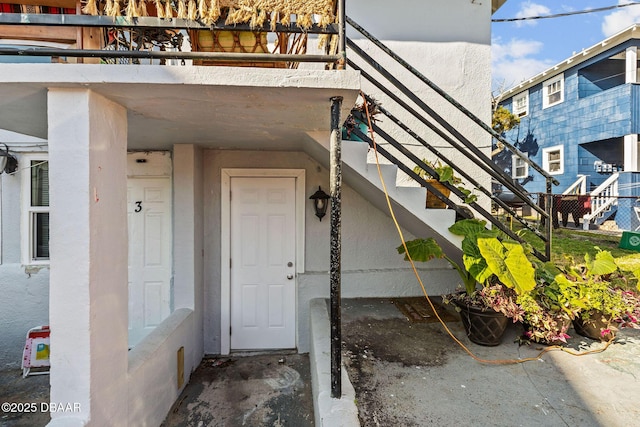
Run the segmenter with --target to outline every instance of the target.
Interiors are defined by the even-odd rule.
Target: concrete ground
[[[0,410],[0,427],[39,427],[44,426],[51,420],[47,406],[49,402],[49,375],[44,375],[30,376],[23,378],[21,369],[7,370],[0,371],[0,404],[4,404]],[[5,407],[6,403],[10,406]]]
[[[308,355],[278,353],[258,355],[234,355],[226,357],[205,359],[192,375],[190,381],[165,420],[162,427],[251,426],[280,426],[314,427],[314,419]]]
[[[640,415],[640,330],[625,329],[619,332],[616,340],[605,352],[577,357],[561,351],[548,352],[539,360],[518,364],[498,364],[480,363],[471,357],[446,334],[439,323],[410,323],[389,300],[344,300],[342,313],[344,361],[355,390],[361,426],[450,426],[624,426],[639,425]],[[545,345],[519,345],[515,341],[523,330],[511,324],[500,347],[483,347],[469,342],[459,321],[447,323],[457,337],[478,357],[492,361],[520,360],[536,356]],[[579,351],[600,349],[605,344],[577,336],[570,338],[567,348]]]
[[[548,352],[539,360],[519,364],[481,363],[471,357],[445,333],[439,323],[410,323],[389,299],[343,300],[343,361],[356,394],[344,403],[356,403],[360,425],[365,426],[572,426],[633,426],[640,420],[640,330],[623,329],[605,352],[577,357],[561,351]],[[204,360],[163,423],[163,427],[186,426],[314,426],[314,411],[311,394],[311,376],[327,376],[328,366],[316,367],[321,373],[310,374],[309,355],[287,354],[236,355]],[[520,360],[536,356],[545,346],[516,344],[516,338],[523,332],[515,325],[510,325],[502,344],[496,347],[482,347],[469,342],[459,321],[449,321],[448,325],[454,333],[477,357],[491,361]],[[0,372],[0,402],[48,402],[48,376],[23,378],[18,372]],[[0,413],[0,427],[45,426],[49,419],[47,413]],[[567,348],[579,351],[601,349],[604,344],[576,336],[569,340]],[[339,418],[331,427],[358,425],[349,417]],[[324,331],[328,329],[328,316],[322,325],[312,318],[312,327]],[[320,389],[319,396],[326,396],[327,391]],[[343,378],[343,390],[350,387]]]
[[[234,355],[218,358],[205,358],[199,367],[192,373],[190,381],[163,423],[162,427],[265,426],[314,427],[314,417],[308,355],[281,352],[276,354],[248,354]],[[29,403],[28,410],[0,411],[0,427],[44,427],[50,420],[49,412],[39,410],[49,402],[49,375],[22,377],[20,370],[0,371],[0,403]]]

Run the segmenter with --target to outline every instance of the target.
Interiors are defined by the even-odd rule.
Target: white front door
[[[128,178],[127,204],[129,239],[129,264],[128,268],[129,286],[129,348],[134,346],[170,314],[171,245],[171,179],[165,178]]]
[[[231,307],[231,350],[295,348],[296,324],[296,302],[295,257],[296,251],[295,178],[233,177],[230,184],[231,192],[231,231],[230,235],[231,257]]]

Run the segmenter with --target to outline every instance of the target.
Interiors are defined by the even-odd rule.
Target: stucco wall
[[[457,0],[431,0],[427,2],[414,0],[397,0],[392,3],[384,0],[350,0],[346,2],[346,14],[381,39],[403,41],[423,41],[446,42],[467,41],[473,43],[489,43],[491,5],[491,1]],[[349,32],[347,36],[352,37],[353,33]]]
[[[437,0],[426,2],[403,0],[393,3],[393,8],[381,0],[352,0],[347,3],[347,14],[399,56],[432,82],[486,123],[491,124],[491,56],[490,52],[491,34],[490,22],[491,14],[491,2],[474,2],[470,0]],[[475,146],[480,147],[487,156],[490,152],[491,136],[417,78],[351,28],[347,34],[356,43],[401,82]],[[475,162],[458,152],[412,115],[401,110],[396,103],[363,78],[362,87],[364,92],[375,97],[385,107],[429,143],[434,146],[454,164],[466,171],[476,170]],[[422,158],[435,159],[434,155],[389,120],[380,116],[383,120],[377,124],[393,137]],[[348,50],[347,57],[378,79],[379,75],[352,51]],[[470,174],[487,188],[491,188],[489,176],[478,172]],[[380,80],[386,87],[406,101],[407,97],[385,80]],[[397,180],[404,185],[418,185],[401,172]],[[481,196],[481,202],[486,209],[489,205],[487,198]],[[432,124],[436,121],[423,114]],[[379,140],[383,148],[390,148]]]
[[[343,188],[342,223],[342,293],[343,297],[406,295],[420,295],[421,291],[407,263],[397,253],[396,248],[400,241],[391,219],[360,196],[345,183]],[[221,233],[220,210],[220,177],[222,168],[285,168],[305,170],[306,192],[307,197],[315,192],[319,185],[327,189],[329,181],[329,172],[307,154],[299,152],[280,152],[205,150],[204,157],[205,279],[205,353],[216,354],[220,352],[220,237]],[[308,308],[310,299],[329,296],[329,221],[317,221],[310,201],[306,204],[305,220],[306,224],[305,239],[305,273],[297,275],[298,325],[298,351],[308,352]],[[457,275],[446,263],[435,262],[420,266],[421,273],[429,292],[436,295],[446,290],[455,288]],[[406,240],[414,237],[405,233]]]
[[[147,336],[142,340],[140,344],[130,351],[127,384],[128,408],[128,426],[151,426],[160,425],[165,418],[171,407],[189,380],[190,375],[200,362],[202,356],[195,358],[190,358],[186,355],[194,353],[194,349],[199,347],[198,339],[193,332],[200,330],[196,324],[197,318],[192,310],[185,308],[180,308],[175,311]],[[185,353],[184,366],[184,382],[182,387],[177,388],[177,350],[183,346]]]
[[[0,174],[0,211],[2,227],[0,231],[1,256],[0,267],[0,370],[20,368],[22,353],[27,331],[32,327],[49,324],[49,267],[35,268],[25,268],[21,262],[20,222],[21,218],[21,178],[25,172],[21,171],[13,175]],[[18,154],[19,167],[23,166],[20,162],[21,158]]]

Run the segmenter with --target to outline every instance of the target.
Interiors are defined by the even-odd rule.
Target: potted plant
[[[545,285],[538,285],[530,293],[518,296],[517,302],[523,313],[522,318],[522,322],[524,329],[524,340],[551,345],[560,345],[566,343],[567,338],[570,338],[568,331],[571,325],[571,316],[564,311],[548,293]]]
[[[444,296],[443,300],[447,303],[453,303],[460,314],[468,336],[471,341],[483,345],[498,345],[510,317],[514,322],[522,320],[522,311],[517,302],[518,296],[530,292],[535,286],[534,268],[527,257],[525,249],[521,244],[507,239],[498,231],[485,229],[486,222],[474,219],[466,219],[456,223],[448,229],[454,234],[464,236],[462,243],[463,257],[461,265],[442,252],[441,248],[433,238],[412,240],[399,247],[396,249],[407,258],[407,251],[413,260],[425,262],[437,258],[446,259],[459,274],[464,288],[458,291]]]
[[[412,171],[425,180],[434,187],[447,198],[450,196],[450,188],[445,185],[445,183],[455,187],[465,195],[465,203],[471,203],[477,201],[477,196],[463,186],[461,178],[455,175],[454,170],[451,166],[441,163],[439,159],[435,161],[431,161],[423,158],[422,162],[435,172],[436,175],[432,175],[420,166],[415,166]],[[446,209],[447,205],[431,192],[427,189],[426,204],[426,208],[431,208]]]
[[[623,322],[627,324],[637,323],[636,311],[639,306],[637,294],[629,288],[627,276],[637,278],[637,267],[625,271],[626,265],[623,261],[617,262],[610,252],[595,248],[599,251],[592,257],[587,253],[584,258],[584,263],[577,264],[570,258],[567,266],[559,270],[548,286],[547,294],[558,306],[563,308],[564,312],[573,322],[574,328],[578,334],[593,339],[608,340],[613,338],[617,330],[616,325]]]
[[[368,135],[369,130],[367,116],[367,111],[372,122],[380,121],[377,117],[381,112],[378,106],[380,103],[370,96],[369,98],[362,102],[360,102],[352,109],[350,114],[347,117],[342,128],[342,139],[362,142],[362,139],[357,136],[354,132],[356,128],[363,134]]]

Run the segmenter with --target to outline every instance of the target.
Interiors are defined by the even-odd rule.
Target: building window
[[[28,165],[29,169],[24,170],[22,174],[23,201],[24,205],[23,214],[23,260],[26,265],[41,264],[48,264],[49,260],[49,185],[48,162],[46,156],[41,155],[35,156],[26,156],[23,164]]]
[[[562,174],[564,171],[564,147],[561,145],[557,146],[546,148],[542,150],[543,162],[543,169],[548,172],[552,175]]]
[[[554,78],[547,81],[543,83],[543,109],[563,102],[564,98],[563,83],[564,79],[564,75],[559,75]]]
[[[513,114],[518,117],[523,117],[529,114],[528,106],[529,108],[528,95],[528,91],[527,91],[513,97]]]
[[[528,175],[528,165],[525,160],[515,154],[512,158],[512,178],[517,179],[526,178]]]

